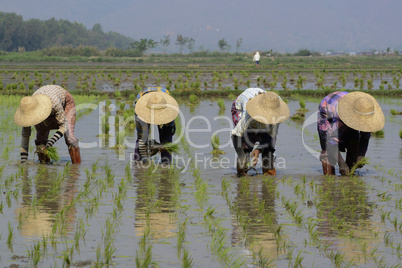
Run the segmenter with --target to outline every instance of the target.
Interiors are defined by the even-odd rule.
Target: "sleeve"
[[[245,134],[244,133],[250,124],[250,123],[253,119],[251,117],[247,112],[248,111],[243,111],[241,118],[236,126],[232,131],[231,134],[235,136],[241,137]]]
[[[58,122],[59,126],[59,128],[56,132],[47,143],[45,147],[52,147],[56,141],[57,142],[64,135],[68,128],[68,123],[66,115],[62,105],[59,101],[56,105],[54,105],[53,109],[55,113],[55,117]]]
[[[326,114],[325,110],[320,106],[317,120],[317,127],[320,140],[320,142],[322,150],[326,151],[328,149],[326,148],[328,137],[331,136],[332,130],[332,126],[329,121]]]
[[[28,158],[29,143],[29,139],[31,134],[31,127],[24,127],[22,128],[21,149],[20,148],[21,163],[22,163],[26,162]]]

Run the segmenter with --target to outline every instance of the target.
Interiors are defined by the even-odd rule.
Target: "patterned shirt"
[[[246,108],[247,102],[252,98],[261,93],[267,92],[265,90],[258,88],[249,88],[239,95],[235,101],[235,107],[238,113],[232,116],[240,118],[234,129],[231,132],[231,134],[240,137],[242,137],[247,129],[263,129],[268,132],[268,134],[272,137],[273,145],[274,147],[275,143],[276,137],[278,130],[279,124],[274,124],[270,125],[261,123],[255,120],[247,113]]]
[[[343,123],[339,117],[337,110],[337,106],[340,99],[348,93],[343,91],[338,91],[330,94],[325,97],[321,102],[319,106],[319,110],[317,124],[322,150],[326,150],[327,144],[333,145],[337,145],[340,143],[344,143],[346,138],[342,134],[350,128]],[[370,139],[370,133],[364,132],[360,132],[360,136],[366,139]],[[363,151],[367,150],[367,148],[362,148]]]
[[[66,115],[64,110],[66,103],[66,90],[60,86],[54,85],[48,85],[40,88],[36,91],[35,91],[33,95],[43,94],[49,97],[51,101],[52,105],[52,110],[51,115],[55,116],[56,119],[59,125],[59,129],[58,130],[63,134],[65,133],[68,128],[68,123]]]

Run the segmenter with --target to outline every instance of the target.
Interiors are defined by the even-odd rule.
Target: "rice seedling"
[[[385,131],[383,130],[379,130],[377,131],[372,133],[373,136],[379,138],[383,138],[385,133]]]
[[[41,162],[46,163],[48,159],[53,162],[57,162],[61,159],[60,158],[58,154],[57,148],[53,147],[47,147],[47,148],[43,145],[39,146],[37,146],[37,150],[35,152],[38,156]]]
[[[359,161],[354,164],[349,173],[349,175],[353,175],[356,169],[360,167],[358,166],[369,164],[368,159],[365,157],[363,157],[363,158],[359,160]]]
[[[211,144],[213,149],[211,153],[215,155],[224,154],[226,153],[219,148],[220,144],[219,134],[218,136],[215,132],[211,137]]]
[[[392,115],[402,115],[402,110],[401,112],[394,109],[391,109],[390,111]]]
[[[199,102],[199,100],[197,96],[198,95],[191,94],[189,97],[190,104],[195,104]]]
[[[217,98],[217,103],[220,109],[223,110],[225,109],[225,104],[223,99],[219,98],[218,100]]]
[[[399,136],[402,140],[402,128],[399,132]]]

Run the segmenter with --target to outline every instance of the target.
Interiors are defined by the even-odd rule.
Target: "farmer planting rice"
[[[34,125],[37,133],[35,142],[40,162],[49,162],[50,160],[45,153],[46,149],[52,147],[63,135],[73,164],[81,163],[80,151],[78,141],[74,135],[76,116],[75,102],[71,94],[66,90],[60,86],[54,85],[48,85],[40,88],[30,97],[25,97],[21,100],[20,105],[17,109],[14,116],[14,120],[17,125],[22,126],[21,155],[21,163],[26,162],[28,158],[29,140],[31,133],[31,127]],[[48,140],[49,134],[51,129],[57,129],[54,135]]]
[[[167,164],[171,162],[172,158],[171,151],[163,147],[163,145],[170,144],[172,143],[172,139],[176,129],[174,119],[178,116],[179,110],[178,104],[174,98],[170,96],[168,90],[163,87],[149,87],[144,89],[137,95],[137,99],[135,105],[135,119],[136,123],[137,137],[134,154],[134,161],[147,161],[153,155],[160,151],[161,153],[161,162]],[[156,144],[156,141],[150,139],[150,129],[151,125],[157,125],[159,134],[159,138],[160,144]]]
[[[326,96],[320,103],[317,124],[321,148],[320,160],[321,160],[324,174],[335,174],[335,164],[338,164],[341,175],[348,175],[353,166],[358,162],[362,163],[357,167],[362,168],[364,164],[362,160],[366,154],[371,133],[380,130],[384,127],[385,119],[381,108],[377,101],[370,95],[362,92],[354,92],[350,93],[341,91],[337,91]],[[343,158],[340,152],[346,152],[346,162]]]
[[[262,156],[262,168],[263,174],[276,176],[276,170],[274,166],[274,156],[276,141],[276,137],[278,133],[279,124],[285,121],[289,116],[289,110],[288,106],[276,93],[258,88],[248,88],[236,98],[231,109],[232,117],[235,127],[231,132],[231,136],[234,147],[237,154],[237,169],[238,175],[245,175],[250,167],[254,167],[257,164],[260,153]],[[249,168],[248,165],[250,154],[253,159]],[[252,149],[257,145],[255,149]]]

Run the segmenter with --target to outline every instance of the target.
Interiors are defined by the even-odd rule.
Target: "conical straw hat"
[[[14,116],[14,122],[18,125],[23,127],[27,127],[36,125],[40,123],[46,119],[51,114],[52,108],[52,104],[50,99],[48,96],[41,94],[22,98],[20,105],[17,109]]]
[[[249,100],[246,105],[246,110],[251,117],[255,120],[262,123],[267,124],[275,124],[284,122],[288,118],[290,113],[288,105],[274,92],[270,91],[258,95]]]
[[[382,129],[384,127],[385,121],[384,115],[382,110],[378,102],[370,95],[366,93],[360,92],[352,92],[343,96],[339,101],[337,107],[337,111],[340,118],[347,126],[351,128],[359,131],[370,132],[375,132]]]
[[[142,96],[137,102],[135,108],[135,112],[140,119],[145,122],[149,124],[160,125],[169,123],[177,117],[179,112],[179,108],[177,103],[175,99],[168,94],[163,92],[150,92]]]

